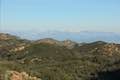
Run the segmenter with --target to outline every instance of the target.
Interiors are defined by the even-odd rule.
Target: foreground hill
[[[47,38],[35,41],[24,40],[14,36],[7,34],[0,33],[0,73],[1,75],[6,74],[6,71],[13,71],[19,73],[17,74],[21,74],[21,72],[25,72],[25,73],[30,75],[31,76],[35,76],[36,78],[36,80],[38,79],[45,80],[113,80],[115,76],[116,77],[118,78],[114,80],[120,80],[120,77],[118,76],[120,71],[120,44],[110,43],[99,41],[91,43],[86,43],[82,44],[70,41],[70,40],[63,41],[59,41],[52,39]],[[21,80],[25,80],[27,79],[23,79]],[[117,76],[115,75],[116,73],[117,75]]]

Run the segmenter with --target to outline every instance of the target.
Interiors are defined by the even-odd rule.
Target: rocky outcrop
[[[108,44],[104,45],[102,49],[103,49],[103,54],[105,54],[111,56],[115,54],[119,54],[120,52],[120,48],[115,44]]]
[[[75,48],[73,47],[76,45],[78,44],[70,40],[66,40],[64,41],[63,42],[63,46],[67,47],[69,49]]]
[[[31,76],[25,72],[21,72],[13,71],[6,71],[4,78],[4,80],[42,80],[39,78]]]
[[[21,44],[19,45],[18,45],[10,50],[10,52],[15,52],[24,50],[26,47],[26,45],[24,43],[23,45]]]

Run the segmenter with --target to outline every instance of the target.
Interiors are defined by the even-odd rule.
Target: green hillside
[[[2,75],[8,74],[5,72],[11,71],[15,71],[19,72],[18,74],[22,73],[20,72],[26,72],[24,73],[31,75],[29,76],[34,76],[42,80],[114,80],[114,78],[117,77],[115,80],[120,80],[120,77],[115,74],[120,75],[120,45],[118,44],[110,43],[99,41],[96,42],[83,44],[75,43],[76,44],[71,46],[73,47],[71,48],[66,47],[74,43],[70,42],[68,44],[62,43],[65,41],[57,41],[63,45],[63,46],[60,46],[60,45],[53,42],[46,43],[46,42],[42,40],[42,42],[25,40],[26,39],[21,39],[17,37],[6,34],[1,33],[0,38],[0,69],[1,79],[5,80]],[[30,80],[30,79],[31,78],[27,79]],[[65,47],[64,44],[66,45]]]

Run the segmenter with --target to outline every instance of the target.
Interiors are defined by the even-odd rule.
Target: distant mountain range
[[[98,32],[86,31],[76,32],[62,31],[47,31],[43,32],[39,31],[41,32],[37,31],[36,32],[34,31],[27,31],[29,32],[24,31],[20,32],[14,31],[10,31],[6,32],[9,33],[13,35],[20,36],[22,38],[33,40],[36,40],[46,38],[53,38],[59,40],[65,40],[67,39],[78,42],[88,42],[101,41],[112,42],[116,43],[120,43],[120,33],[106,32]]]

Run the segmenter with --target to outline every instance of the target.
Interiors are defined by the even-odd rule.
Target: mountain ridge
[[[37,31],[36,32],[32,31],[22,32],[11,32],[9,31],[7,32],[13,35],[20,36],[21,38],[25,38],[31,40],[36,40],[46,38],[51,38],[56,39],[62,41],[68,39],[73,41],[82,43],[83,42],[91,42],[100,41],[111,42],[116,43],[120,43],[119,38],[120,40],[120,35],[119,33],[107,32],[102,32],[88,31],[74,32],[57,31],[45,31],[41,32]]]

